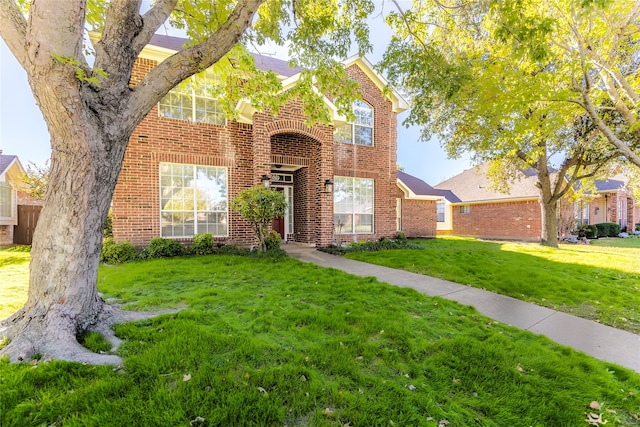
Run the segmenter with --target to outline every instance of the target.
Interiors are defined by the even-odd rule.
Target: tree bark
[[[557,248],[558,246],[558,231],[557,208],[556,202],[555,201],[551,203],[540,203],[541,211],[541,245]]]

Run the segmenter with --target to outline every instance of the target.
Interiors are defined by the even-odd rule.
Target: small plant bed
[[[447,237],[420,241],[424,249],[420,251],[401,250],[372,253],[349,253],[348,258],[394,268],[402,269],[484,289],[565,312],[639,334],[640,327],[640,249],[635,247],[619,248],[609,248],[596,245],[607,240],[628,241],[632,239],[600,239],[589,245],[562,245],[558,250],[537,244],[485,242],[472,239]]]
[[[133,310],[184,306],[179,313],[115,327],[116,335],[125,340],[119,351],[124,360],[124,367],[95,366],[42,360],[28,364],[11,364],[0,360],[1,426],[79,425],[258,426],[588,426],[584,419],[591,414],[611,426],[640,426],[640,375],[557,345],[547,339],[491,321],[469,307],[362,278],[284,258],[253,258],[225,255],[150,260],[100,268],[98,289],[108,298],[117,300]],[[103,346],[98,336],[81,337],[86,346],[97,350]]]
[[[403,234],[399,234],[395,239],[390,239],[383,237],[377,240],[365,240],[354,242],[350,242],[339,245],[333,245],[319,249],[319,250],[336,255],[343,255],[354,252],[373,252],[392,249],[423,249],[423,246],[407,239]]]
[[[116,242],[110,237],[104,238],[100,259],[102,263],[116,265],[128,262],[154,258],[168,258],[189,255],[234,254],[243,256],[266,257],[278,257],[287,256],[285,251],[280,248],[280,238],[268,237],[266,252],[253,249],[215,243],[211,234],[195,234],[189,247],[173,239],[156,237],[152,239],[147,247],[139,251],[128,241]]]

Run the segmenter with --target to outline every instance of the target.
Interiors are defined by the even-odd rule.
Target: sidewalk
[[[482,314],[503,323],[538,334],[544,335],[560,344],[571,347],[599,359],[619,364],[640,373],[640,336],[584,319],[509,297],[436,278],[347,259],[322,252],[312,247],[293,244],[286,244],[281,247],[293,258],[325,267],[334,268],[355,275],[366,277],[375,277],[380,281],[401,287],[408,287],[430,296],[437,296],[475,307]]]

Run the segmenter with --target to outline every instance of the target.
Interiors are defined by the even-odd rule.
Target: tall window
[[[0,182],[0,218],[12,218],[13,216],[14,193],[13,189],[10,185]]]
[[[368,146],[373,146],[373,108],[368,104],[362,101],[355,101],[353,105],[353,112],[355,116],[355,121],[336,128],[334,134],[334,139],[336,142],[340,142]]]
[[[224,237],[228,235],[228,222],[227,169],[223,167],[204,166],[166,163],[160,163],[161,237],[190,237],[197,233],[209,233],[218,237]]]
[[[373,233],[374,203],[374,183],[373,179],[369,179],[346,177],[334,177],[334,226],[337,233]]]
[[[226,124],[225,116],[217,101],[213,96],[212,91],[214,81],[211,77],[201,76],[193,76],[174,88],[164,97],[160,101],[158,110],[161,117],[163,117],[222,125]]]
[[[438,201],[436,204],[437,222],[445,222],[445,202],[443,201]]]
[[[396,231],[402,231],[402,199],[400,198],[396,198]]]

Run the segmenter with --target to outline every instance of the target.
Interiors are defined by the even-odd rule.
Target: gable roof
[[[13,155],[6,155],[0,154],[0,175],[4,174],[15,160],[17,159],[17,156]]]
[[[612,192],[616,192],[624,189],[626,185],[625,181],[618,179],[609,179],[605,180],[596,180],[595,183],[597,193]],[[617,176],[613,178],[619,178]]]
[[[0,150],[0,177],[6,176],[8,182],[9,182],[15,187],[23,187],[22,179],[22,175],[26,172],[25,171],[17,156],[15,155],[6,155],[2,154],[2,150]]]
[[[535,173],[530,173],[530,171],[523,171],[520,177],[510,185],[510,192],[506,194],[490,189],[491,185],[490,180],[486,177],[487,167],[486,163],[479,166],[468,169],[457,175],[436,185],[435,188],[441,190],[450,190],[458,201],[455,202],[446,198],[453,203],[471,203],[518,200],[537,199],[539,194],[539,190],[536,186],[537,179]]]
[[[406,198],[411,199],[434,200],[441,199],[446,191],[436,189],[431,186],[422,180],[397,169],[396,173],[397,183],[400,188],[405,194]]]

